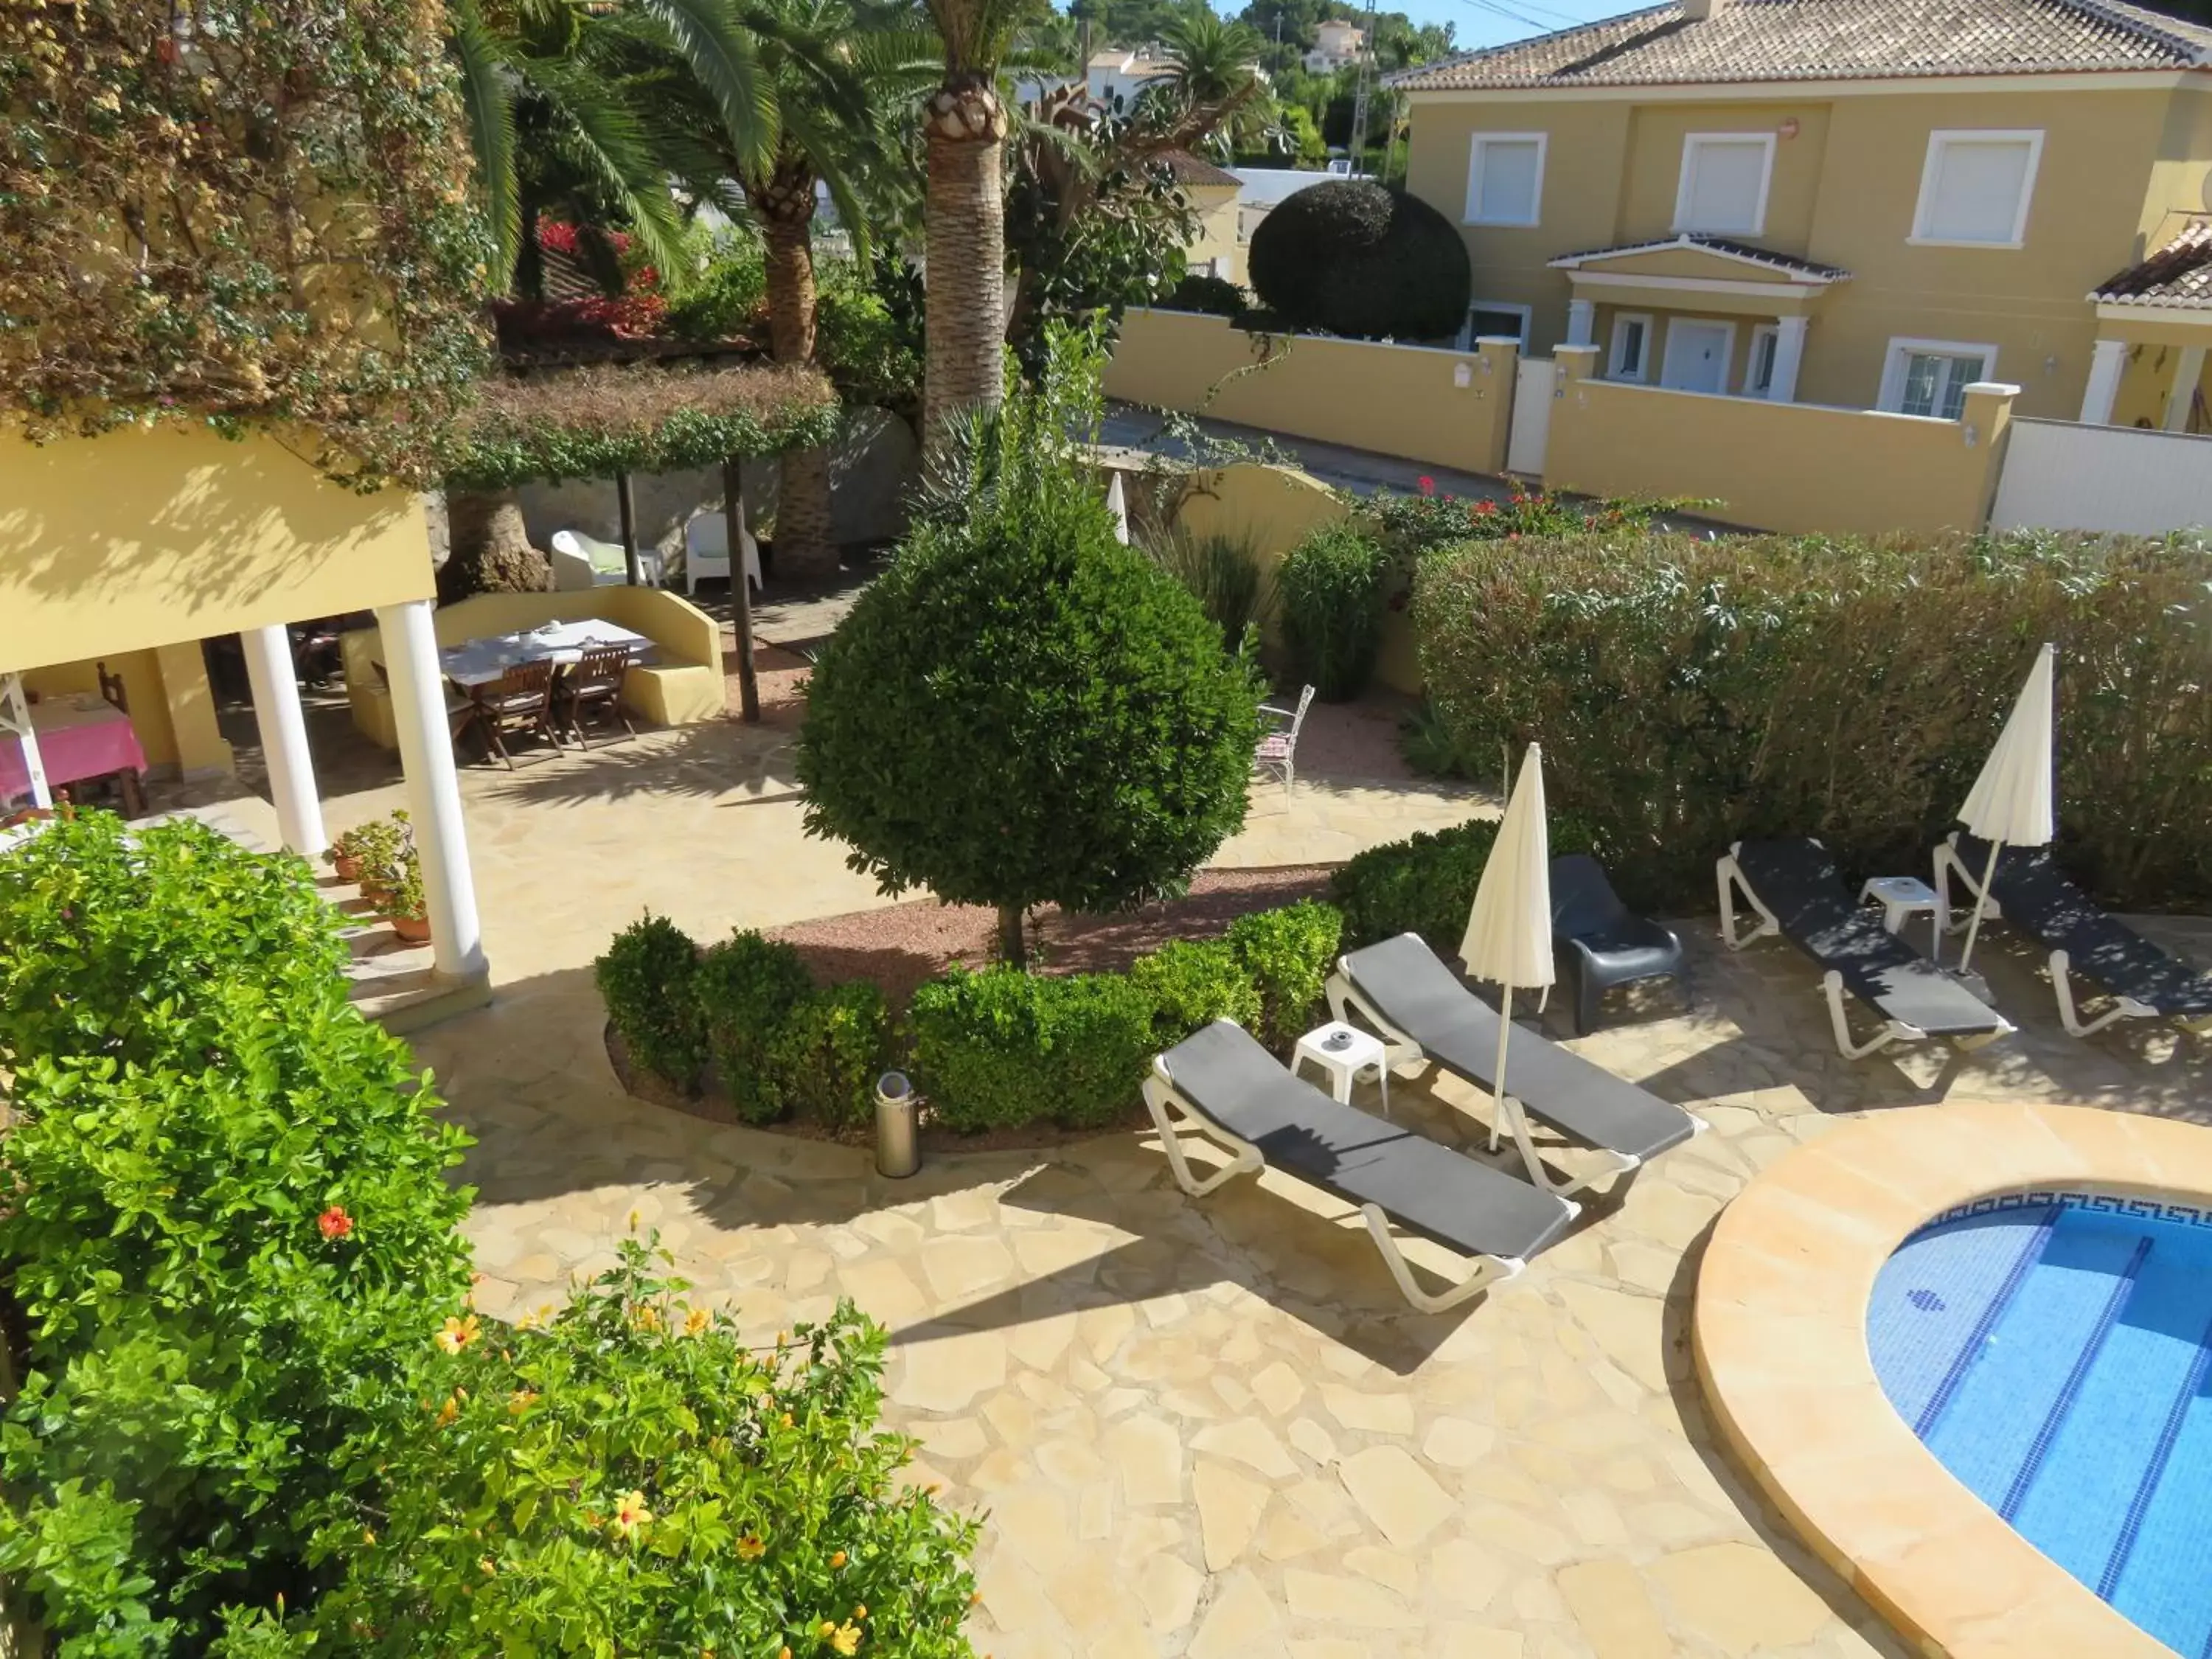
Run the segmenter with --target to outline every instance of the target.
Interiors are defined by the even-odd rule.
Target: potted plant
[[[374,899],[378,891],[387,889],[402,858],[411,855],[412,846],[407,813],[401,809],[383,818],[374,819],[339,834],[323,854],[340,880],[359,883],[365,896]]]
[[[418,944],[428,940],[430,933],[419,859],[410,847],[400,857],[376,901],[377,915],[390,923],[396,935],[406,942]]]

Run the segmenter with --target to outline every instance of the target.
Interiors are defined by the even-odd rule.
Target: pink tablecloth
[[[31,708],[32,721],[38,736],[43,767],[50,787],[99,777],[126,770],[143,773],[148,763],[128,716],[98,697],[85,694],[72,697],[48,698]],[[19,743],[12,733],[0,732],[0,798],[28,793],[28,781]]]

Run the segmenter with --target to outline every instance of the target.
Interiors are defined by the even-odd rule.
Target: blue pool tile
[[[1917,1426],[2000,1298],[2013,1288],[2015,1277],[2039,1251],[2057,1208],[2048,1206],[2032,1211],[2020,1210],[1971,1217],[1909,1241],[1884,1264],[1870,1299],[1866,1333],[1877,1375],[1899,1415]]]

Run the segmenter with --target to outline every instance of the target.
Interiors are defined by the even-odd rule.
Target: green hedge
[[[1239,917],[1229,927],[1224,938],[1252,981],[1262,1006],[1255,1033],[1270,1048],[1285,1055],[1297,1037],[1313,1025],[1328,975],[1340,950],[1345,918],[1335,906],[1309,900]]]
[[[1604,826],[1604,854],[1630,903],[1663,908],[1710,904],[1713,859],[1743,835],[1818,834],[1858,872],[1924,870],[1929,848],[1951,824],[2042,641],[2058,643],[2059,854],[2108,903],[2154,908],[2212,904],[2212,599],[2203,545],[2051,535],[1911,541],[1619,535],[1488,543],[1431,556],[1422,564],[1413,609],[1425,681],[1439,719],[1469,754],[1543,742],[1550,803]]]
[[[1358,696],[1370,679],[1381,650],[1389,562],[1381,544],[1348,520],[1316,529],[1290,550],[1277,570],[1275,586],[1283,637],[1294,678],[1314,685],[1323,702],[1346,702]]]
[[[1497,836],[1497,820],[1481,819],[1369,848],[1339,869],[1332,879],[1332,896],[1341,912],[1345,949],[1356,949],[1408,932],[1418,933],[1441,956],[1455,960],[1468,924],[1477,886]],[[1547,824],[1550,849],[1554,856],[1605,850],[1580,820],[1554,813]]]
[[[935,1120],[962,1133],[1045,1121],[1072,1129],[1104,1126],[1132,1103],[1154,1045],[1154,1006],[1139,986],[1124,975],[1035,975],[1009,966],[977,972],[955,969],[917,988],[908,1012],[917,1080]]]

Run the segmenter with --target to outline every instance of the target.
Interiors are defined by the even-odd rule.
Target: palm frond
[[[483,208],[494,240],[498,262],[496,285],[503,291],[518,258],[521,231],[520,202],[516,173],[516,146],[512,78],[504,66],[507,51],[486,24],[475,0],[459,0],[453,9],[453,46],[459,67]]]
[[[632,0],[640,11],[659,22],[714,100],[738,157],[746,166],[768,166],[775,148],[780,125],[779,103],[760,66],[755,43],[748,31],[740,28],[728,0]]]
[[[529,86],[540,94],[553,120],[556,143],[574,166],[593,179],[619,209],[651,261],[665,272],[682,269],[682,226],[667,173],[639,121],[617,93],[592,75],[565,59],[530,58],[515,64]]]

